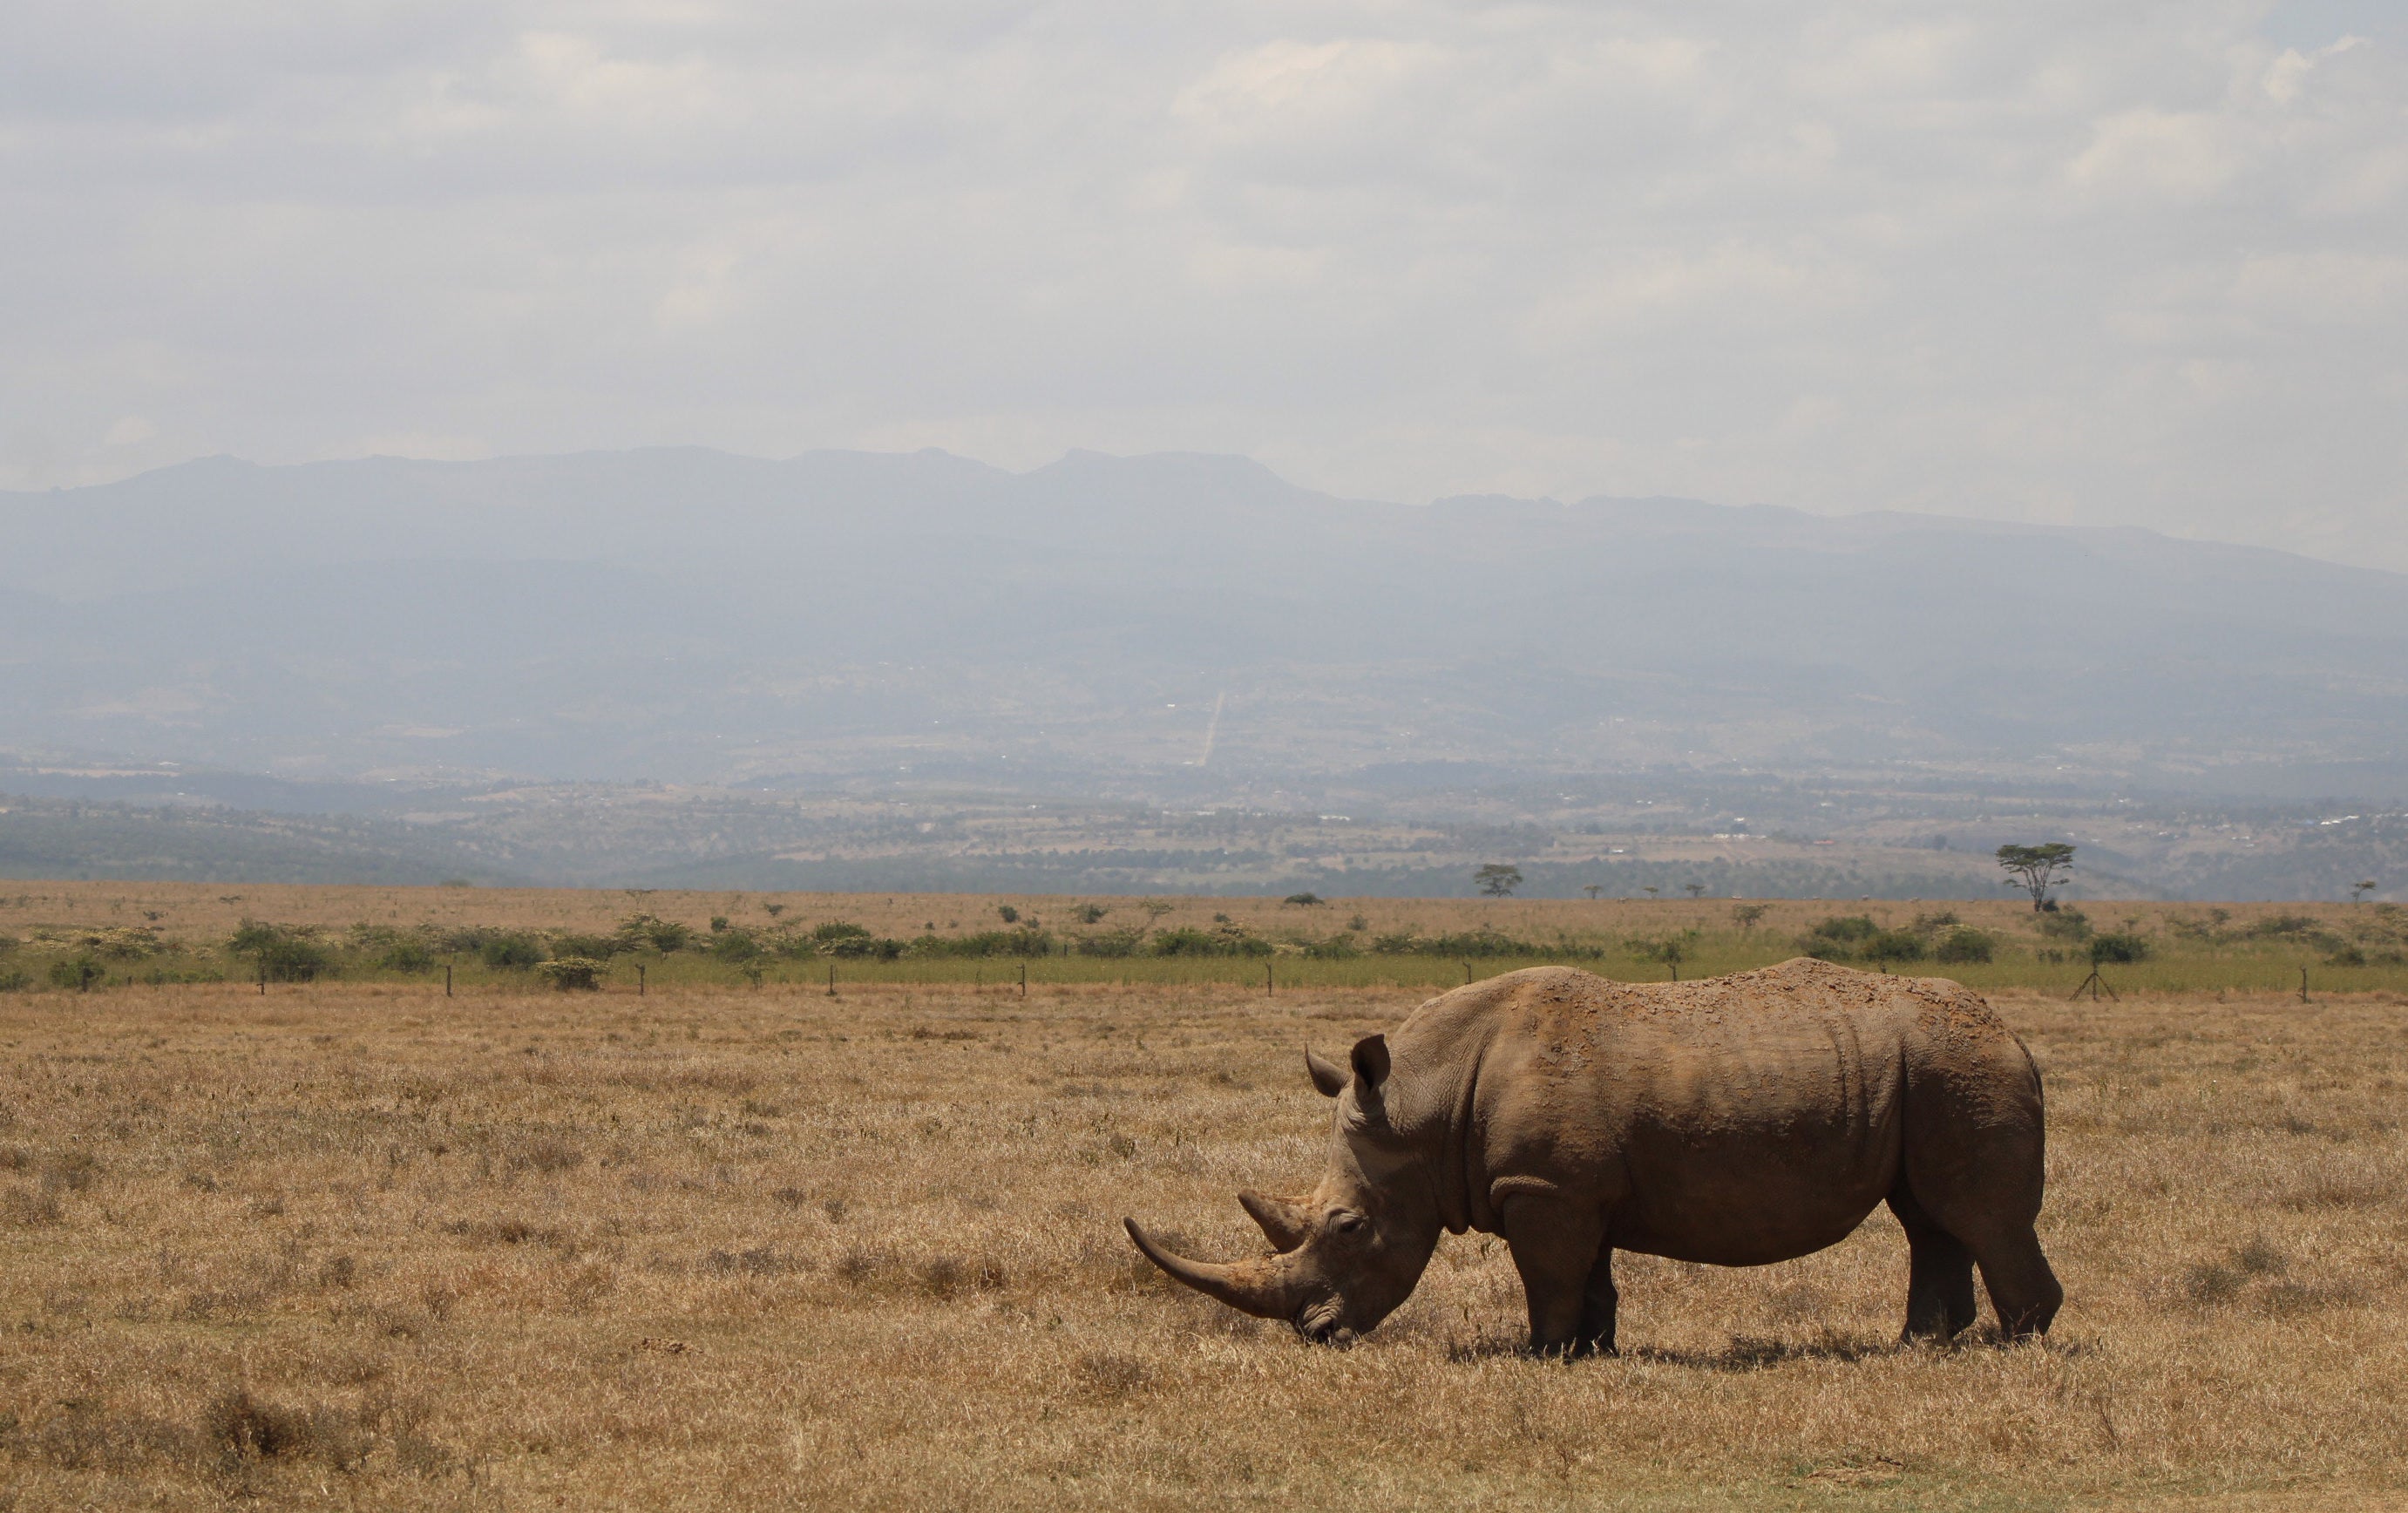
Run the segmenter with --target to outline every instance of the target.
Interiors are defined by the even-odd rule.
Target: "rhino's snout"
[[[1308,1343],[1341,1347],[1352,1345],[1358,1336],[1355,1331],[1340,1324],[1340,1309],[1332,1303],[1309,1307],[1302,1311],[1294,1322],[1297,1334]]]

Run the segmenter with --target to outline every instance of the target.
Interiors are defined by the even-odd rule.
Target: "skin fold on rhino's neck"
[[[1348,1142],[1366,1178],[1390,1192],[1410,1184],[1426,1193],[1427,1210],[1446,1232],[1460,1234],[1472,1227],[1477,1213],[1469,1185],[1478,1178],[1469,1166],[1473,1105],[1480,1065],[1495,1029],[1493,1015],[1445,1011],[1455,1006],[1441,998],[1416,1010],[1390,1039],[1397,1062],[1383,1097],[1385,1129],[1376,1139],[1357,1138]]]

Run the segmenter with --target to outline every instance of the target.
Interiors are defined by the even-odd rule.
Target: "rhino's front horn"
[[[1154,1242],[1133,1220],[1124,1218],[1124,1226],[1135,1245],[1151,1262],[1173,1278],[1245,1313],[1263,1318],[1290,1319],[1303,1306],[1302,1291],[1282,1259],[1226,1264],[1195,1262],[1173,1254]]]
[[[1277,1251],[1284,1252],[1299,1247],[1311,1234],[1312,1220],[1311,1212],[1302,1204],[1250,1191],[1241,1191],[1238,1195],[1240,1203],[1264,1232]]]

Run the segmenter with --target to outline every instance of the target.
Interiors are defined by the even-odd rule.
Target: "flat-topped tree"
[[[1473,880],[1481,892],[1490,897],[1501,898],[1509,896],[1523,881],[1523,876],[1518,867],[1508,864],[1485,864],[1475,872]]]
[[[2066,843],[2048,843],[2037,846],[2003,845],[1995,852],[1999,864],[2010,874],[2006,885],[2022,887],[2029,893],[2036,913],[2047,908],[2050,890],[2070,875],[2075,846]]]

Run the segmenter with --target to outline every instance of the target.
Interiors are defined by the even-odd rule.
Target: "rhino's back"
[[[1590,1192],[1616,1209],[1617,1245],[1699,1260],[1742,1263],[1804,1253],[1842,1237],[1896,1181],[1905,1144],[1922,1121],[1911,1090],[1923,1082],[1977,1094],[2029,1065],[2020,1046],[1977,997],[1950,982],[1868,975],[1804,959],[1758,971],[1683,984],[1624,984],[1557,967],[1499,978],[1466,1018],[1485,1021],[1463,1149],[1475,1218],[1518,1180]]]

